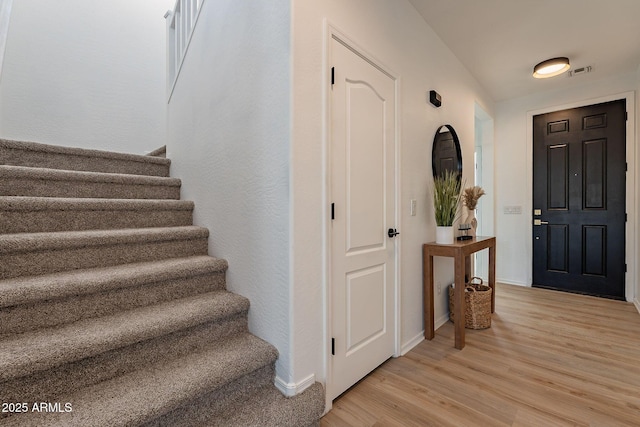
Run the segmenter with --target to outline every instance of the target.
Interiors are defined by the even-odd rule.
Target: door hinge
[[[625,262],[624,271],[626,274],[627,272],[627,265]]]
[[[332,67],[331,70],[331,85],[334,85],[335,81],[335,67]]]
[[[628,113],[629,112],[625,111],[625,121],[628,121]]]
[[[335,338],[332,338],[331,341],[331,354],[334,355],[335,355]]]
[[[625,162],[625,172],[629,171],[628,170],[628,164],[629,163]]]
[[[628,220],[628,217],[626,212],[625,214],[625,222],[629,221]]]
[[[331,220],[334,220],[335,218],[335,203],[331,203]]]

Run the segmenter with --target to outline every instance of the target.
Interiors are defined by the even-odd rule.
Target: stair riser
[[[148,242],[135,242],[102,246],[90,246],[18,253],[10,252],[3,255],[3,261],[0,265],[0,279],[34,275],[39,275],[85,268],[105,267],[122,264],[201,255],[206,255],[208,250],[208,241],[206,237],[197,239]]]
[[[247,312],[242,312],[221,321],[208,323],[111,351],[52,369],[13,379],[0,383],[0,402],[55,402],[60,397],[80,389],[148,366],[158,362],[172,360],[199,351],[214,342],[247,330]]]
[[[8,147],[0,145],[0,158],[4,164],[10,165],[67,170],[101,172],[168,177],[170,165],[152,162],[144,162],[113,158],[104,158],[92,156],[74,155],[59,153],[21,149],[17,147]]]
[[[187,226],[193,224],[193,214],[191,210],[71,210],[64,211],[58,210],[39,210],[37,211],[0,211],[0,230],[7,234],[16,233],[24,233],[91,230],[108,229]]]
[[[208,257],[208,230],[193,226],[193,203],[180,200],[180,180],[169,178],[169,161],[120,154],[0,140],[0,344],[0,401],[5,402],[52,402],[73,403],[73,413],[0,414],[0,426],[62,425],[84,427],[88,425],[130,426],[307,425],[321,417],[321,408],[314,417],[297,417],[297,412],[306,412],[297,399],[284,399],[273,386],[277,348],[248,333],[249,300],[225,291],[226,261]],[[324,404],[324,394],[317,398]]]
[[[172,411],[155,420],[145,423],[140,427],[169,427],[173,426],[190,427],[212,426],[217,425],[224,426],[224,420],[216,415],[236,405],[240,400],[264,387],[272,386],[275,375],[274,365],[268,365],[198,398],[191,401],[186,405]]]
[[[155,199],[176,200],[180,199],[180,187],[169,185],[150,185],[104,182],[77,181],[71,180],[48,180],[36,178],[4,176],[0,178],[0,196],[60,197],[71,198],[102,198],[125,199]]]
[[[225,273],[221,272],[187,278],[170,280],[162,282],[117,289],[99,293],[80,296],[74,296],[66,299],[47,301],[4,308],[0,312],[0,336],[15,333],[22,333],[40,328],[53,327],[83,319],[109,315],[121,311],[172,300],[215,290],[225,290]]]

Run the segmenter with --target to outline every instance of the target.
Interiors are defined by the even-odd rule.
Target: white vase
[[[464,222],[465,224],[469,224],[471,228],[469,229],[468,234],[469,235],[473,237],[476,237],[477,233],[477,220],[475,216],[475,210],[468,210],[468,213],[466,218]]]
[[[436,243],[441,244],[454,244],[454,230],[453,226],[436,226]]]

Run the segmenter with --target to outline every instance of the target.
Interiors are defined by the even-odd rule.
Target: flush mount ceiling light
[[[570,66],[569,59],[566,57],[559,57],[544,61],[538,64],[534,67],[533,78],[547,78],[556,76],[561,74],[569,70]]]

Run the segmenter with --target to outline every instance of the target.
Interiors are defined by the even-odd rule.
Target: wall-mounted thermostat
[[[429,97],[430,103],[434,105],[436,107],[440,107],[442,103],[441,99],[441,95],[436,92],[435,90],[431,90],[429,93]]]

